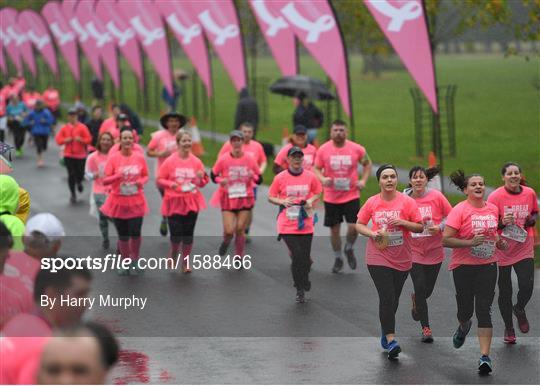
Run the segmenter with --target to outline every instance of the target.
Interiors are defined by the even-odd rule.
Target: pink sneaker
[[[505,328],[504,337],[504,342],[507,344],[516,344],[516,339],[515,332],[514,328]]]

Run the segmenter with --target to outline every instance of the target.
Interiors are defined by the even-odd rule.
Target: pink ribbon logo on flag
[[[19,24],[24,32],[26,30],[26,35],[43,57],[54,74],[58,74],[58,66],[57,64],[55,50],[50,36],[45,23],[39,14],[32,10],[25,10],[18,17]]]
[[[7,67],[4,56],[3,49],[4,43],[3,45],[3,40],[0,36],[0,70],[5,74],[7,74]],[[0,28],[0,30],[0,35],[2,32]]]
[[[97,16],[115,41],[120,51],[130,65],[139,81],[141,88],[143,84],[143,71],[140,51],[136,36],[135,30],[131,26],[122,16],[122,11],[117,8],[118,3],[108,0],[99,0],[96,5],[95,12]]]
[[[288,3],[285,1],[251,0],[249,3],[256,17],[258,23],[277,63],[283,76],[295,75],[297,72],[297,57],[294,34],[286,20],[281,14],[281,8]]]
[[[295,3],[291,2],[282,8],[282,13],[286,16],[290,23],[297,27],[297,28],[306,32],[305,43],[317,43],[319,39],[320,34],[331,30],[335,27],[336,23],[333,16],[330,14],[321,14],[315,21],[311,21],[303,16],[296,8]]]
[[[172,82],[172,75],[169,51],[164,28],[158,11],[153,3],[139,1],[133,2],[124,0],[117,3],[117,10],[124,13],[124,15],[134,30],[145,51],[148,55],[165,87],[171,95],[173,91]]]
[[[246,86],[246,74],[243,49],[238,21],[234,4],[229,0],[211,0],[202,2],[192,2],[191,6],[201,23],[208,38],[225,68],[231,77],[236,89],[239,91]]]
[[[17,11],[12,8],[3,8],[0,12],[0,19],[3,23],[0,23],[0,37],[6,50],[14,65],[18,73],[23,73],[23,66],[21,58],[23,54],[22,50],[23,44],[27,41],[26,35],[20,33],[16,28]]]
[[[183,2],[173,2],[166,0],[157,0],[156,3],[161,14],[166,20],[169,26],[199,75],[206,88],[208,97],[212,92],[212,88],[210,68],[207,49],[201,26],[198,22],[197,16],[193,13],[189,3]]]
[[[438,105],[436,95],[436,83],[430,42],[422,4],[420,0],[365,0],[365,4],[401,59],[403,63],[426,97],[434,111],[438,113]]]

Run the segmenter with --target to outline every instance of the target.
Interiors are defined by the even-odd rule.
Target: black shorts
[[[344,216],[346,223],[353,224],[357,222],[357,216],[360,209],[360,201],[358,198],[344,203],[336,204],[324,202],[325,212],[324,222],[324,226],[331,227],[342,222]]]

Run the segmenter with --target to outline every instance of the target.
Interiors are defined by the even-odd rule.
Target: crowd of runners
[[[317,220],[316,206],[321,202],[324,209],[324,226],[328,227],[334,262],[330,272],[337,274],[344,269],[344,260],[353,271],[357,268],[355,245],[358,235],[366,237],[365,262],[378,294],[382,349],[387,351],[389,359],[396,359],[401,351],[396,335],[396,315],[403,286],[410,272],[414,288],[411,317],[420,324],[422,342],[431,343],[434,339],[429,320],[428,300],[434,289],[444,257],[444,247],[452,248],[449,265],[455,284],[458,326],[453,337],[454,348],[461,348],[472,325],[472,315],[476,312],[480,356],[478,368],[481,373],[491,373],[490,349],[492,338],[491,309],[498,283],[498,303],[505,326],[504,343],[516,344],[513,314],[522,333],[530,331],[525,309],[533,291],[534,269],[534,228],[538,215],[537,193],[523,184],[521,167],[516,163],[507,163],[501,168],[502,185],[485,199],[485,179],[480,175],[455,171],[450,178],[467,198],[453,207],[441,192],[428,183],[438,172],[436,168],[412,167],[409,172],[409,188],[398,192],[398,169],[390,164],[381,165],[374,173],[381,192],[360,202],[360,195],[372,173],[371,157],[363,146],[348,139],[347,123],[336,119],[329,127],[330,139],[318,148],[308,143],[306,126],[297,125],[289,142],[276,156],[272,168],[275,174],[265,198],[277,207],[277,232],[288,248],[297,303],[304,303],[312,285],[309,275],[312,264],[311,245]],[[233,244],[235,259],[243,259],[254,207],[268,162],[263,146],[253,138],[254,126],[247,121],[231,132],[213,165],[206,165],[192,153],[192,139],[185,115],[173,112],[163,115],[146,148],[139,144],[140,137],[127,118],[117,111],[93,132],[79,120],[77,109],[67,110],[67,121],[56,128],[55,140],[62,148],[62,157],[68,176],[69,201],[74,204],[84,188],[83,179],[92,180],[91,199],[97,208],[103,249],[116,248],[121,256],[132,258],[134,269],[119,269],[118,275],[141,274],[137,265],[142,241],[141,230],[144,218],[149,215],[145,186],[151,180],[146,157],[157,157],[154,183],[162,196],[160,234],[169,237],[171,257],[184,256],[183,272],[189,273],[189,256],[197,236],[196,225],[199,213],[207,207],[202,191],[211,182],[218,186],[208,203],[221,209],[224,238],[216,248],[218,255],[226,255]],[[24,219],[17,218],[19,187],[10,176],[2,175],[1,219],[13,236],[27,235],[23,252],[8,253],[4,268],[17,265],[20,254],[37,257],[42,253],[58,253],[57,249],[35,250],[43,244],[49,247],[65,232],[53,217],[30,219],[24,227]],[[37,100],[34,108],[23,120],[29,125],[39,154],[52,130],[41,140],[36,137],[34,127],[45,124],[35,110],[48,110]],[[511,273],[513,267],[518,279],[517,303],[513,304]],[[109,222],[117,229],[118,243],[112,246],[109,240]],[[14,314],[2,307],[3,327],[13,325],[9,320]],[[39,263],[30,281],[35,285],[48,275],[39,272]],[[17,152],[21,152],[20,134],[13,129]],[[341,222],[347,227],[344,243],[341,234]],[[4,191],[13,190],[9,206]],[[6,237],[2,238],[4,249],[12,247]],[[45,287],[34,288],[34,296]],[[9,103],[20,103],[12,96]]]

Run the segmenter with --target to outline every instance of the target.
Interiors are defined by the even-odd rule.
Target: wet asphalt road
[[[435,342],[429,346],[419,341],[420,326],[410,318],[410,295],[413,284],[407,279],[396,318],[398,339],[403,350],[398,362],[388,362],[379,345],[378,303],[375,289],[362,259],[365,243],[361,238],[355,248],[360,267],[354,272],[347,268],[339,275],[330,274],[333,259],[326,229],[318,223],[312,251],[314,261],[311,277],[313,287],[307,304],[295,304],[288,258],[284,245],[275,239],[275,208],[265,201],[266,188],[261,187],[252,228],[253,241],[245,252],[252,256],[252,268],[248,270],[201,270],[188,275],[165,271],[148,271],[142,276],[121,278],[112,272],[95,274],[94,295],[139,296],[148,298],[145,310],[95,308],[88,312],[89,317],[107,323],[120,337],[125,351],[111,381],[117,383],[266,383],[306,383],[479,384],[540,384],[540,317],[539,276],[537,271],[535,293],[527,309],[532,329],[526,336],[518,332],[518,345],[508,347],[502,343],[503,324],[495,301],[493,307],[494,336],[492,354],[495,371],[490,377],[479,377],[476,371],[478,346],[474,327],[464,346],[457,351],[452,347],[451,336],[456,326],[454,290],[450,274],[443,265],[435,291],[429,303]],[[52,146],[46,155],[47,167],[37,170],[32,148],[27,148],[25,157],[15,160],[15,179],[32,194],[32,212],[50,211],[61,219],[68,235],[63,252],[76,255],[103,256],[96,220],[88,215],[89,183],[78,205],[69,205],[65,168],[59,167],[56,147]],[[144,220],[141,256],[154,257],[167,255],[168,240],[158,235],[160,196],[151,181],[146,188],[151,213]],[[215,208],[209,208],[198,217],[194,253],[216,254],[221,232],[220,211]],[[207,199],[215,189],[210,185],[203,190]]]

